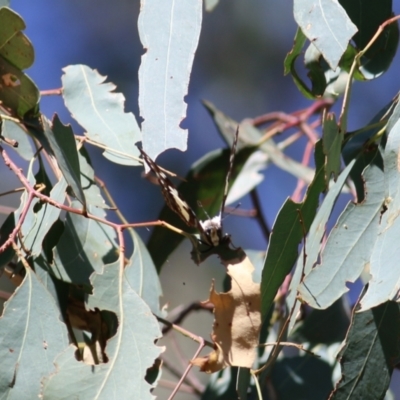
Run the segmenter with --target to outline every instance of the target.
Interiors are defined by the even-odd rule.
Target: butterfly
[[[177,189],[167,176],[147,154],[140,147],[139,149],[144,160],[150,169],[155,175],[161,187],[163,196],[168,207],[173,211],[190,227],[196,228],[199,232],[201,242],[211,247],[216,247],[221,244],[230,242],[230,236],[227,234],[223,235],[222,224],[223,214],[228,193],[230,177],[232,173],[238,139],[239,131],[237,128],[230,154],[228,169],[225,180],[225,184],[222,202],[219,213],[214,217],[203,221],[198,219],[195,213],[185,200],[182,198]]]

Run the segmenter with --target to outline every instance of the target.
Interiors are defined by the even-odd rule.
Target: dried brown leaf
[[[254,282],[252,276],[254,268],[248,257],[238,260],[230,260],[226,264],[228,274],[231,278],[231,291],[224,293],[217,293],[214,288],[214,282],[212,282],[209,299],[202,304],[213,303],[215,319],[211,337],[215,345],[215,350],[205,357],[195,359],[191,361],[194,365],[200,366],[202,371],[210,373],[215,372],[229,365],[242,367],[251,368],[256,357],[256,351],[259,340],[259,333],[261,325],[260,285]]]

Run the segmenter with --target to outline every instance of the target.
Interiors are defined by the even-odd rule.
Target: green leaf
[[[293,80],[295,84],[299,90],[306,98],[310,99],[314,99],[316,97],[300,77],[297,72],[295,63],[300,54],[303,47],[306,41],[306,37],[300,28],[298,28],[294,40],[294,45],[292,49],[288,54],[285,59],[284,64],[284,75],[291,73]]]
[[[336,122],[335,113],[328,113],[325,118],[323,122],[323,137],[322,137],[324,153],[326,157],[326,183],[328,184],[332,173],[335,180],[336,180],[340,172],[341,162],[341,152],[342,144],[344,133],[340,131],[338,124]]]
[[[387,122],[388,124],[387,131],[390,131],[392,123],[390,121],[396,122],[399,117],[395,115],[400,113],[400,107],[396,96],[376,114],[366,126],[357,131],[347,133],[344,141],[342,153],[344,162],[347,164],[355,158],[356,162],[350,174],[352,180],[357,190],[358,203],[362,201],[364,197],[364,182],[362,178],[362,173],[369,164],[373,163],[383,169],[383,163],[382,158],[377,145],[382,141],[377,139],[373,143],[372,140],[384,127]],[[395,118],[393,121],[391,117],[392,114]],[[386,119],[390,117],[388,122]]]
[[[384,399],[389,386],[394,365],[399,361],[400,314],[399,305],[393,302],[386,302],[378,307],[362,312],[353,312],[351,325],[343,348],[338,356],[342,367],[342,377],[337,383],[335,389],[330,398],[334,400],[354,398],[359,399]]]
[[[336,343],[337,344],[341,344],[345,337],[349,327],[350,321],[350,307],[347,301],[340,299],[325,309],[321,310],[312,309],[305,319],[300,321],[289,340],[298,343],[310,343],[307,347],[310,351],[314,349],[319,353],[321,349],[320,344],[329,345]],[[336,362],[331,359],[332,364]]]
[[[24,20],[16,12],[6,7],[0,8],[0,56],[6,60],[18,69],[21,70],[29,68],[33,64],[34,58],[34,50],[30,40],[20,31],[26,28]]]
[[[381,216],[382,207],[384,199],[384,180],[383,173],[377,166],[371,165],[364,173],[367,196],[362,203],[356,204],[350,201],[330,233],[326,244],[321,255],[321,261],[304,279],[299,288],[299,293],[303,300],[314,308],[325,309],[347,292],[346,283],[356,281],[365,267],[369,262],[373,247],[377,237],[379,220]]]
[[[331,186],[320,207],[315,217],[312,222],[307,239],[304,244],[305,248],[300,254],[294,271],[289,289],[289,295],[287,296],[286,303],[289,310],[294,307],[294,311],[290,320],[289,327],[290,332],[295,324],[297,314],[301,306],[300,302],[296,302],[298,291],[298,286],[302,281],[310,272],[315,264],[317,263],[321,248],[321,242],[326,230],[326,225],[336,201],[348,177],[350,171],[353,166],[355,161],[353,160],[342,172],[335,183]],[[304,250],[307,254],[304,260]]]
[[[294,0],[294,16],[297,23],[302,30],[305,36],[316,46],[332,69],[336,69],[342,56],[345,51],[350,40],[357,31],[357,27],[353,24],[339,3],[329,0],[322,0],[317,3],[312,0]]]
[[[186,114],[186,104],[183,99],[187,95],[191,69],[200,34],[202,15],[202,1],[183,1],[178,2],[170,1],[162,1],[157,3],[143,2],[141,8],[138,23],[139,36],[145,50],[139,72],[139,101],[140,115],[144,120],[142,124],[143,140],[143,148],[154,161],[157,155],[170,148],[176,148],[183,151],[187,149],[187,130],[181,129],[180,125]]]
[[[100,208],[104,209],[109,208],[106,204],[104,199],[101,194],[100,188],[96,184],[94,171],[90,163],[90,159],[85,147],[81,147],[78,153],[80,169],[80,179],[87,204]]]
[[[26,131],[21,127],[21,125],[9,120],[3,120],[1,126],[1,134],[3,137],[11,140],[15,140],[19,145],[12,149],[17,152],[22,158],[28,161],[31,160],[34,154],[33,152],[32,143],[30,138]]]
[[[298,56],[300,55],[303,48],[307,39],[303,32],[300,28],[297,28],[297,30],[294,39],[294,43],[293,47],[289,53],[287,55],[284,61],[284,75],[287,75],[294,67],[295,62]]]
[[[77,144],[70,125],[68,126],[64,126],[59,119],[57,115],[54,115],[51,128],[49,122],[44,116],[42,118],[45,138],[46,137],[50,145],[65,179],[72,189],[76,198],[79,200],[86,210],[86,201],[80,180],[80,171],[79,160],[77,150]]]
[[[26,269],[26,274],[22,283],[16,290],[10,299],[6,302],[4,312],[0,321],[0,356],[2,361],[0,365],[0,392],[3,398],[14,399],[28,399],[38,398],[41,390],[41,379],[56,371],[53,362],[56,356],[62,352],[68,345],[68,333],[66,327],[60,320],[61,316],[53,297],[41,283],[31,269]]]
[[[319,195],[325,189],[324,168],[324,163],[322,151],[322,143],[318,142],[315,149],[315,158],[317,167],[314,179],[308,188],[304,200],[300,203],[296,203],[289,199],[283,205],[274,223],[269,243],[262,276],[261,288],[262,314],[264,319],[268,313],[275,297],[276,293],[286,276],[291,270],[298,256],[298,247],[305,234],[308,230],[314,218],[319,202]]]
[[[366,46],[375,34],[382,23],[389,19],[393,16],[392,4],[392,0],[372,1],[366,1],[358,2],[350,0],[340,0],[339,2],[344,8],[354,24],[357,26],[358,30],[353,39],[358,49],[361,50]],[[399,39],[399,29],[397,21],[384,28],[385,29],[366,53],[362,60],[362,64],[360,70],[367,79],[371,79],[376,78],[388,69],[396,53]]]
[[[133,264],[125,267],[119,262],[105,266],[102,274],[95,273],[92,278],[93,294],[89,296],[88,307],[114,312],[117,316],[119,323],[117,333],[107,343],[106,352],[109,362],[98,365],[88,365],[77,361],[74,354],[76,349],[72,346],[54,361],[58,371],[45,382],[43,392],[44,398],[70,399],[76,397],[91,399],[96,398],[110,399],[115,398],[127,399],[132,397],[143,400],[150,400],[154,398],[150,392],[152,386],[145,381],[146,370],[150,367],[163,349],[155,345],[155,341],[162,335],[158,324],[150,309],[143,300],[132,288],[130,284],[134,279],[134,269],[138,266]]]
[[[238,368],[237,384],[237,388],[236,388],[239,400],[247,400],[248,391],[250,384],[251,378],[250,369],[248,368]]]
[[[105,147],[104,156],[112,162],[125,165],[138,165],[139,152],[135,145],[136,142],[141,140],[141,133],[133,113],[124,113],[123,108],[125,99],[122,94],[113,92],[116,87],[110,83],[104,83],[105,77],[84,65],[76,65],[63,68],[64,74],[62,78],[64,103],[73,116],[86,131],[84,135]]]
[[[53,251],[53,261],[48,269],[59,279],[76,284],[85,285],[89,285],[89,277],[94,272],[100,273],[104,264],[115,261],[117,254],[117,246],[115,243],[115,231],[110,227],[101,223],[77,214],[68,213],[65,220],[64,232]],[[103,218],[106,216],[105,211],[89,205],[88,212],[98,217]],[[79,207],[79,202],[72,202],[71,207]]]
[[[16,223],[16,218],[15,213],[10,213],[6,219],[0,229],[0,247],[7,241],[10,235],[13,231],[15,227]],[[16,253],[10,244],[3,252],[0,252],[0,267],[1,271],[4,266],[5,266],[12,260]]]
[[[39,200],[34,200],[31,204],[21,230],[24,246],[25,248],[30,250],[30,253],[35,256],[41,253],[42,249],[42,243],[47,233],[53,224],[59,217],[61,210],[48,203],[44,203]],[[66,196],[66,192],[67,184],[63,178],[61,178],[52,189],[50,193],[50,198],[58,203],[63,204]]]
[[[4,107],[8,108],[17,116],[21,118],[30,113],[35,114],[37,113],[38,104],[40,96],[38,88],[32,80],[18,68],[13,65],[2,57],[0,57],[0,75],[2,78],[2,85],[0,93],[0,101]]]
[[[308,76],[311,82],[312,86],[311,91],[314,97],[321,97],[324,93],[327,86],[327,80],[326,82],[325,72],[321,62],[322,54],[312,42],[310,44],[305,53],[304,59],[305,65],[308,70],[307,76]]]
[[[333,367],[323,360],[317,358],[313,355],[302,355],[300,356],[286,357],[278,360],[274,366],[270,379],[277,397],[281,399],[327,399],[333,387],[331,378],[333,371]]]

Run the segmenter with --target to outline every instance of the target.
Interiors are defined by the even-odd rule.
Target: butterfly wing
[[[173,211],[190,227],[196,228],[200,233],[203,240],[212,245],[208,237],[196,215],[189,205],[182,198],[174,184],[169,179],[167,176],[157,165],[143,150],[139,148],[142,155],[143,159],[155,175],[161,187],[162,193],[168,207]]]

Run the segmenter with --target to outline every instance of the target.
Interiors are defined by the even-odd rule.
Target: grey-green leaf
[[[331,186],[319,210],[311,225],[308,237],[305,243],[306,248],[300,253],[294,272],[289,290],[290,290],[286,303],[289,310],[292,310],[297,298],[298,285],[301,283],[303,276],[307,276],[318,260],[318,257],[320,253],[322,239],[326,229],[326,225],[336,201],[355,162],[354,159],[342,172],[335,183]],[[300,302],[297,302],[289,324],[289,332],[293,327],[296,319],[297,313],[300,307]],[[306,252],[306,257],[304,260],[304,251]]]
[[[110,83],[103,83],[106,77],[102,76],[96,71],[84,65],[73,65],[62,69],[65,73],[62,77],[63,95],[66,106],[81,126],[86,130],[85,135],[90,139],[105,147],[104,156],[113,162],[125,165],[138,165],[139,152],[134,143],[141,141],[141,133],[133,113],[125,113],[123,109],[125,100],[123,94],[114,92],[115,86]]]
[[[66,327],[60,320],[61,316],[53,297],[40,282],[32,270],[27,269],[25,278],[14,294],[6,303],[3,315],[0,321],[0,356],[2,361],[0,365],[0,388],[1,398],[14,399],[31,399],[38,398],[41,390],[41,378],[56,371],[53,362],[56,356],[68,347],[68,333]]]
[[[357,27],[353,24],[342,7],[337,0],[322,0],[318,2],[311,0],[294,0],[294,16],[297,23],[300,27],[305,35],[319,50],[323,55],[325,59],[332,69],[336,69],[339,63],[341,57],[345,51],[350,40],[357,31]]]
[[[142,124],[143,140],[143,147],[152,159],[156,159],[157,155],[169,148],[176,148],[180,150],[187,150],[187,130],[181,129],[179,125],[186,116],[186,104],[183,99],[187,94],[191,69],[200,34],[202,15],[202,1],[166,0],[156,2],[143,2],[138,22],[139,36],[146,52],[142,57],[142,61],[139,71],[139,101],[140,115],[144,120]]]
[[[381,216],[377,239],[371,256],[370,271],[372,277],[369,283],[368,289],[361,302],[362,309],[365,310],[383,303],[388,300],[394,300],[399,298],[400,270],[400,265],[398,261],[400,258],[400,247],[398,246],[397,239],[400,235],[400,179],[398,163],[400,144],[400,118],[394,125],[391,124],[392,128],[389,133],[383,157],[384,161],[385,207]]]
[[[364,267],[368,265],[377,234],[379,220],[384,198],[384,180],[383,173],[376,165],[372,165],[363,173],[366,186],[366,199],[360,204],[349,203],[332,230],[321,255],[321,263],[311,270],[300,285],[299,292],[303,300],[314,308],[325,309],[347,292],[346,282],[354,282],[360,275]]]
[[[134,266],[129,264],[126,268],[118,262],[105,266],[102,274],[94,274],[92,279],[93,289],[93,295],[89,296],[88,306],[93,309],[108,310],[116,313],[119,323],[118,331],[107,343],[106,351],[109,362],[98,365],[87,365],[82,362],[78,362],[74,356],[75,348],[71,347],[55,361],[57,372],[44,384],[44,398],[70,399],[76,397],[91,399],[129,399],[154,400],[150,391],[152,386],[145,381],[146,369],[150,367],[163,349],[155,345],[155,341],[161,336],[160,328],[150,309],[143,300],[132,288],[129,281]]]
[[[18,146],[13,148],[21,157],[28,161],[33,157],[32,143],[30,138],[26,131],[18,124],[12,121],[6,120],[2,120],[1,131],[2,136],[6,138],[11,140],[15,140],[18,144]]]

